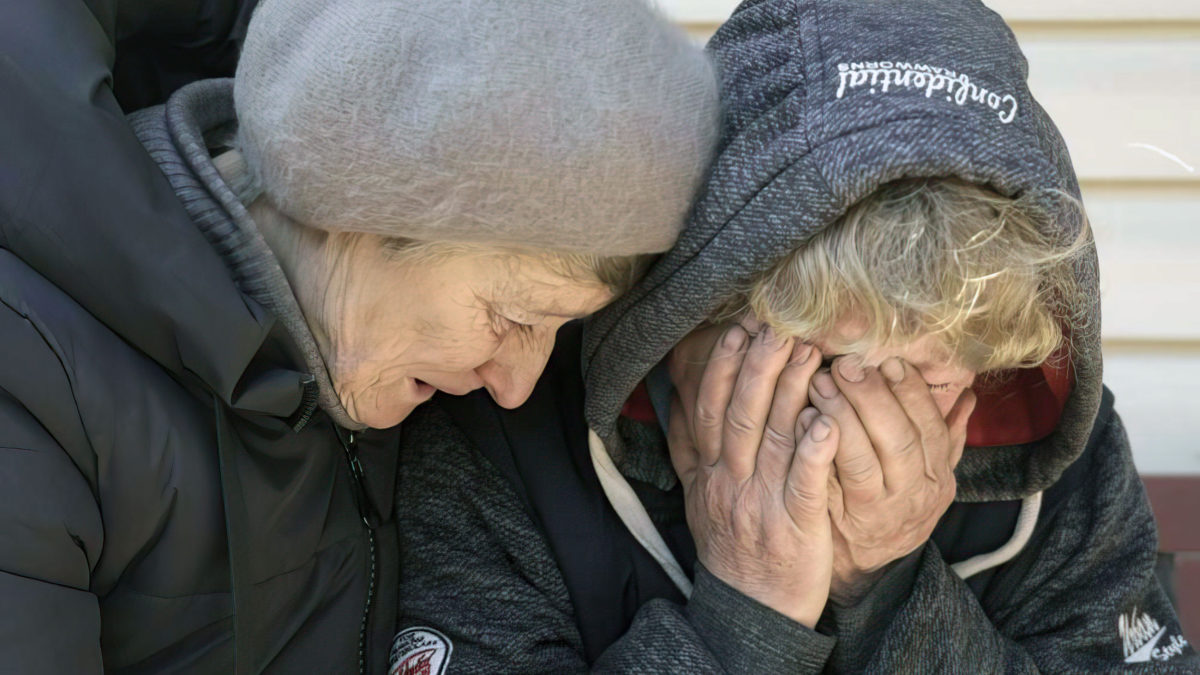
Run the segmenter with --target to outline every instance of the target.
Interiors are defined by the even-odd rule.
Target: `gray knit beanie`
[[[466,241],[614,255],[662,251],[673,243],[709,161],[718,129],[719,105],[715,73],[701,49],[640,0],[263,0],[252,17],[234,84],[240,146],[254,180],[276,206],[295,220],[321,229],[361,231],[422,240]]]

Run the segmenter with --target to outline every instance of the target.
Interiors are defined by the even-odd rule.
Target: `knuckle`
[[[893,454],[899,456],[907,456],[923,448],[919,439],[915,436],[910,436],[905,439],[899,447],[892,451]]]
[[[855,484],[863,484],[871,481],[876,473],[875,465],[870,459],[864,456],[858,456],[849,459],[838,467],[839,477],[843,480]]]
[[[788,510],[795,516],[799,516],[807,519],[823,513],[827,510],[827,501],[823,494],[812,486],[805,483],[795,484],[789,482],[786,488],[788,500]]]
[[[790,449],[795,443],[794,435],[789,431],[783,431],[769,424],[765,428],[763,434],[763,445],[783,449]]]
[[[720,426],[721,417],[710,407],[702,403],[697,403],[693,417],[697,425],[702,428],[710,428]]]
[[[724,425],[731,431],[739,435],[750,435],[757,431],[757,426],[747,413],[735,402],[727,411],[724,417]]]

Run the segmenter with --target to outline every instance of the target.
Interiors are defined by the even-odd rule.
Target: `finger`
[[[947,425],[925,379],[917,368],[897,357],[891,357],[880,364],[879,371],[890,385],[893,393],[920,434],[922,438],[935,437],[945,433]]]
[[[802,435],[792,458],[784,494],[785,507],[796,526],[804,532],[829,531],[829,476],[838,445],[838,425],[834,419],[826,416],[817,417]]]
[[[810,388],[810,403],[822,413],[836,420],[840,439],[835,461],[835,467],[847,502],[859,502],[872,500],[883,492],[884,486],[881,466],[869,438],[852,405],[843,397],[829,371],[822,369],[813,376]]]
[[[743,481],[753,474],[771,405],[779,378],[791,353],[792,340],[784,337],[769,327],[762,331],[750,342],[725,413],[721,443],[720,461],[727,469],[734,480]]]
[[[795,432],[798,437],[802,436],[821,413],[817,408],[810,406],[801,411],[797,419],[797,428]]]
[[[728,330],[729,324],[703,326],[692,331],[672,349],[667,359],[668,373],[676,391],[680,396],[684,412],[689,419],[695,405],[700,383],[705,367],[718,343]]]
[[[765,324],[752,314],[747,313],[738,319],[737,323],[747,330],[748,333],[752,336],[756,335],[765,328]]]
[[[828,504],[831,523],[835,525],[840,522],[844,518],[845,510],[845,501],[841,483],[838,479],[836,465],[832,465],[827,483],[828,483]]]
[[[689,425],[683,412],[682,402],[677,395],[673,395],[671,399],[667,438],[670,458],[673,467],[686,491],[694,480],[694,476],[700,461],[700,457],[691,436]]]
[[[714,347],[701,377],[695,405],[690,416],[693,440],[703,463],[710,466],[716,464],[720,457],[725,413],[733,393],[733,389],[746,352],[747,334],[739,325],[728,328]]]
[[[820,365],[820,353],[813,346],[796,340],[788,361],[778,379],[768,415],[755,470],[769,486],[781,486],[786,479],[789,465],[797,443],[797,419],[808,404],[808,387],[812,375]],[[810,419],[818,414],[816,410],[809,408],[812,412]]]
[[[922,439],[886,381],[876,368],[865,368],[858,364],[856,357],[839,357],[831,370],[840,391],[856,410],[878,458],[882,470],[885,489],[890,493],[908,489],[926,478],[926,465]]]
[[[956,467],[962,456],[964,450],[967,433],[968,422],[977,402],[977,397],[971,389],[967,389],[962,392],[947,416],[946,421],[949,429],[951,453],[949,459],[949,465],[951,472]]]
[[[879,370],[908,417],[922,441],[925,471],[930,476],[936,479],[943,477],[952,451],[947,424],[929,387],[928,383],[917,368],[897,357],[891,357],[880,364]]]

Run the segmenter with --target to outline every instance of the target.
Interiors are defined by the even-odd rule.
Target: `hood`
[[[1056,128],[1028,91],[1026,62],[1004,20],[975,0],[750,0],[741,5],[707,45],[720,70],[725,117],[720,148],[705,186],[675,247],[658,261],[638,286],[588,322],[582,357],[587,386],[586,419],[620,465],[626,460],[616,429],[617,416],[634,388],[670,349],[753,277],[835,221],[852,205],[886,183],[908,177],[955,177],[988,186],[1006,196],[1032,195],[1057,217],[1053,226],[1064,240],[1073,239],[1084,221],[1061,194],[1080,195],[1065,145]],[[1084,448],[1102,394],[1096,259],[1091,250],[1076,263],[1076,276],[1089,299],[1088,326],[1071,326],[1073,381],[1056,428],[1037,442],[968,449],[958,467],[959,501],[1018,499],[1051,485]]]

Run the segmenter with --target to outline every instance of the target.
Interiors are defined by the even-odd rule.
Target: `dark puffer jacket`
[[[381,671],[392,631],[395,576],[394,528],[377,528],[390,512],[398,431],[343,434],[313,404],[311,379],[289,333],[244,287],[215,232],[228,225],[227,215],[195,172],[204,148],[182,147],[181,137],[201,137],[211,130],[169,128],[162,107],[140,116],[138,141],[111,92],[114,37],[171,8],[193,18],[238,10],[237,3],[116,3],[30,1],[0,8],[0,294],[0,618],[0,671],[21,673],[138,672],[335,672]],[[200,23],[198,32],[229,30],[230,24]],[[364,464],[371,479],[354,480]]]

